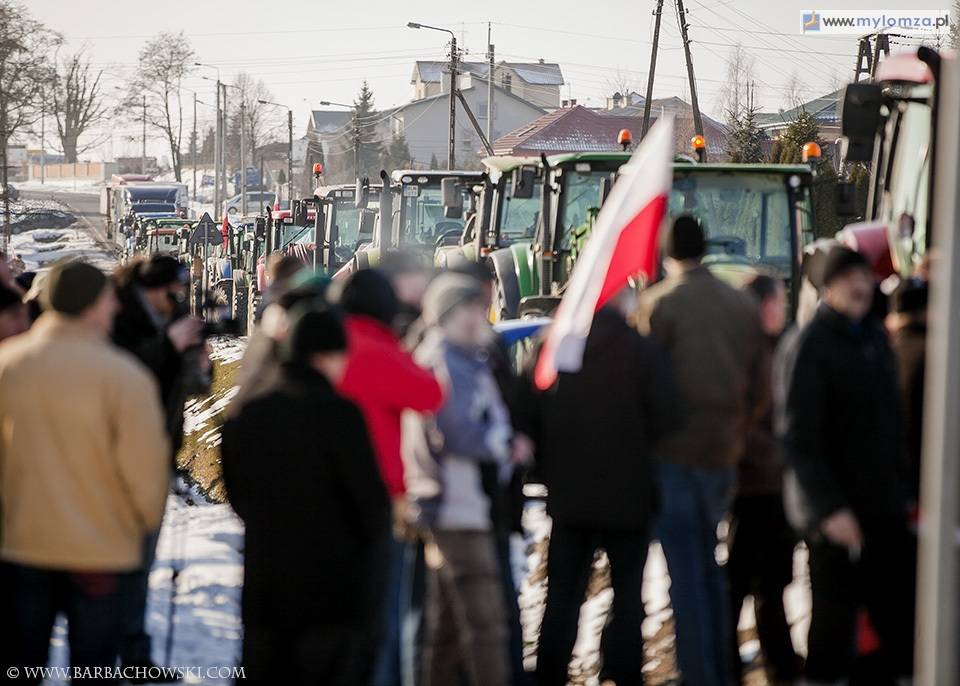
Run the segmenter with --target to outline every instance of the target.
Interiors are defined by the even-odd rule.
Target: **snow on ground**
[[[37,179],[21,182],[17,182],[13,184],[18,190],[25,191],[66,191],[85,194],[98,195],[105,184],[102,180],[86,179],[47,179],[42,183]]]
[[[27,271],[37,271],[60,259],[69,258],[82,258],[106,271],[112,271],[117,265],[115,254],[93,239],[89,233],[77,223],[71,228],[55,230],[49,229],[35,229],[13,235],[11,241],[11,252],[23,260]]]

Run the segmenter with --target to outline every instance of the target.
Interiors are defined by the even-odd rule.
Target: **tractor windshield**
[[[425,246],[432,249],[438,238],[448,232],[463,229],[464,224],[463,219],[452,219],[444,216],[442,192],[438,181],[437,185],[428,185],[407,184],[402,187],[402,192],[400,215],[400,245],[405,246]],[[468,202],[469,189],[464,188],[464,203]]]
[[[791,210],[786,180],[782,175],[758,173],[740,174],[735,175],[721,172],[700,172],[675,175],[667,212],[671,220],[682,214],[691,214],[699,220],[707,236],[707,253],[704,263],[737,263],[751,265],[763,265],[773,269],[784,278],[791,277]]]
[[[532,197],[528,198],[512,198],[512,187],[511,180],[506,180],[501,207],[501,224],[500,229],[501,237],[511,242],[533,238],[540,208],[540,191],[543,184],[538,180],[534,186]]]

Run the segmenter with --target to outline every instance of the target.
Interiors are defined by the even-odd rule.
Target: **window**
[[[464,138],[461,142],[461,146],[463,150],[467,151],[471,151],[473,148],[473,141],[468,138]]]
[[[501,86],[504,90],[511,91],[512,89],[512,74],[506,73],[501,76]]]
[[[488,107],[486,102],[481,102],[478,106],[478,118],[484,119],[487,118],[488,111]]]

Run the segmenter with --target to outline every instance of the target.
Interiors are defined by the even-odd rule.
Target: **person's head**
[[[171,255],[153,255],[137,265],[134,277],[136,283],[148,303],[161,316],[169,319],[176,315],[186,298],[189,281],[189,275],[185,266]]]
[[[886,320],[891,330],[895,331],[904,326],[911,325],[924,325],[927,321],[928,289],[927,281],[916,278],[911,278],[901,282],[890,296],[891,311]]]
[[[340,316],[336,311],[328,307],[314,307],[308,303],[302,303],[289,312],[290,326],[289,334],[281,347],[281,358],[288,363],[306,365],[323,375],[331,384],[336,385],[342,378],[346,363],[347,338]]]
[[[6,286],[0,284],[0,341],[23,332],[29,328],[30,320],[27,307],[23,302],[20,294]]]
[[[675,276],[699,265],[706,249],[705,234],[698,220],[691,215],[685,214],[677,217],[665,235],[663,243],[664,267],[668,275]]]
[[[93,265],[80,261],[69,261],[56,264],[51,268],[45,281],[42,296],[44,311],[56,313],[64,317],[80,321],[101,334],[107,335],[111,332],[118,305],[113,286],[106,275]]]
[[[424,296],[423,317],[426,324],[440,328],[446,341],[462,347],[476,347],[485,345],[490,339],[490,325],[487,317],[488,309],[482,287],[474,278],[461,274],[447,272],[439,275],[431,282]]]
[[[493,288],[494,282],[493,275],[489,268],[483,264],[470,260],[466,260],[449,269],[453,273],[462,274],[474,278],[480,285],[484,293],[485,300],[488,307],[493,304]]]
[[[387,277],[377,269],[362,269],[352,274],[346,282],[340,295],[339,304],[346,314],[371,318],[387,326],[392,326],[398,313],[399,303],[393,287]]]
[[[823,265],[822,284],[822,299],[829,307],[856,322],[863,320],[869,313],[873,299],[875,282],[872,271],[866,259],[859,253],[844,246],[838,245],[830,249]]]
[[[398,301],[401,306],[419,312],[421,308],[423,296],[430,281],[431,272],[420,256],[409,252],[399,251],[386,253],[381,261],[379,268],[387,277],[392,285]]]
[[[292,256],[279,253],[274,253],[269,258],[267,264],[267,275],[268,283],[272,286],[282,287],[305,266],[302,261]]]
[[[765,274],[759,274],[749,281],[746,286],[747,291],[757,300],[763,332],[770,336],[779,336],[783,331],[786,325],[787,309],[787,299],[785,286],[781,279]]]

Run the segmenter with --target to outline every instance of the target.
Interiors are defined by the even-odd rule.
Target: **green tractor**
[[[540,204],[539,197],[541,184],[540,159],[533,157],[494,156],[483,159],[484,173],[479,181],[445,180],[444,209],[447,216],[459,216],[463,214],[464,196],[461,190],[463,186],[472,186],[472,195],[468,196],[469,206],[463,231],[455,241],[450,237],[436,248],[434,263],[439,267],[451,267],[464,260],[477,262],[484,261],[493,252],[519,241],[531,241],[535,233]]]
[[[423,254],[425,262],[431,261],[439,248],[450,243],[459,241],[466,222],[462,216],[448,216],[449,210],[445,209],[444,188],[451,189],[455,187],[465,203],[470,201],[473,185],[482,181],[483,171],[398,170],[389,175],[381,171],[382,182],[377,217],[370,242],[360,247],[348,262],[337,271],[335,279],[360,269],[376,266],[385,251],[396,250]]]
[[[803,246],[814,238],[811,197],[812,169],[806,165],[699,163],[682,155],[673,162],[673,187],[669,197],[668,220],[686,212],[700,219],[707,234],[708,253],[703,262],[722,278],[738,285],[760,270],[784,278],[794,306],[799,292],[800,260]],[[542,159],[541,174],[546,180],[541,191],[537,229],[531,241],[518,241],[489,255],[497,282],[494,319],[549,315],[557,306],[602,204],[614,182],[619,168],[631,158],[627,152],[597,152],[560,155]]]

